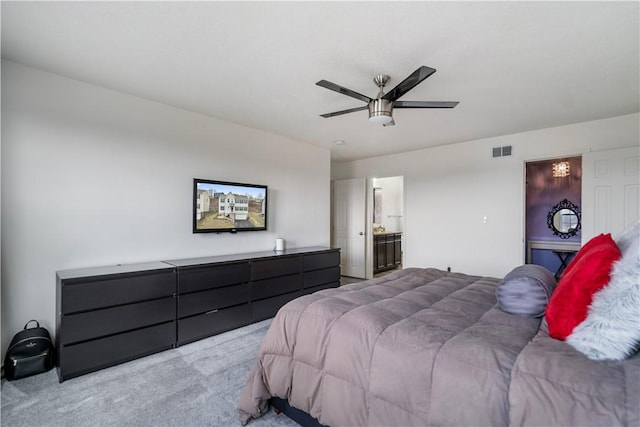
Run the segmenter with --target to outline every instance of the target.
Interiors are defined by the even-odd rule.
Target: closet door
[[[601,233],[611,233],[614,238],[622,232],[629,225],[640,219],[640,146],[631,148],[584,153],[583,157],[582,201],[583,205],[582,220],[582,244],[586,243],[590,238]]]
[[[333,182],[332,242],[332,246],[341,248],[341,274],[349,277],[366,278],[365,264],[366,246],[365,233],[367,229],[365,212],[366,202],[366,181],[363,177],[358,179],[337,180]]]

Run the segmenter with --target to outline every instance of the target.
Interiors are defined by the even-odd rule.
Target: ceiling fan
[[[382,74],[378,75],[373,78],[374,83],[379,87],[379,92],[376,98],[371,98],[344,87],[325,80],[318,81],[316,85],[335,91],[362,101],[368,105],[320,115],[322,117],[327,118],[367,109],[369,110],[369,121],[387,126],[395,125],[392,114],[394,108],[454,108],[459,102],[417,101],[397,101],[401,97],[435,72],[437,70],[425,66],[421,66],[391,90],[385,94],[384,89],[390,78],[388,75]]]

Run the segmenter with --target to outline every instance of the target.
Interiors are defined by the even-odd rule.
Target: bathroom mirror
[[[382,188],[377,187],[373,189],[373,223],[379,225],[381,224],[382,220]]]
[[[581,228],[580,211],[576,205],[564,198],[560,203],[556,204],[549,212],[547,216],[547,225],[553,232],[553,234],[562,238],[568,238],[577,235],[578,230]]]

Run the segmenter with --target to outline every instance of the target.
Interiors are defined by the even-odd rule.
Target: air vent
[[[492,148],[492,157],[494,158],[498,157],[511,156],[512,154],[512,147],[510,144],[509,146],[495,147]]]

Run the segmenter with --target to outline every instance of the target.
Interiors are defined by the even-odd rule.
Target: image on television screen
[[[194,179],[193,222],[193,232],[221,232],[226,231],[230,232],[243,231],[266,230],[267,226],[267,186],[200,179]]]

